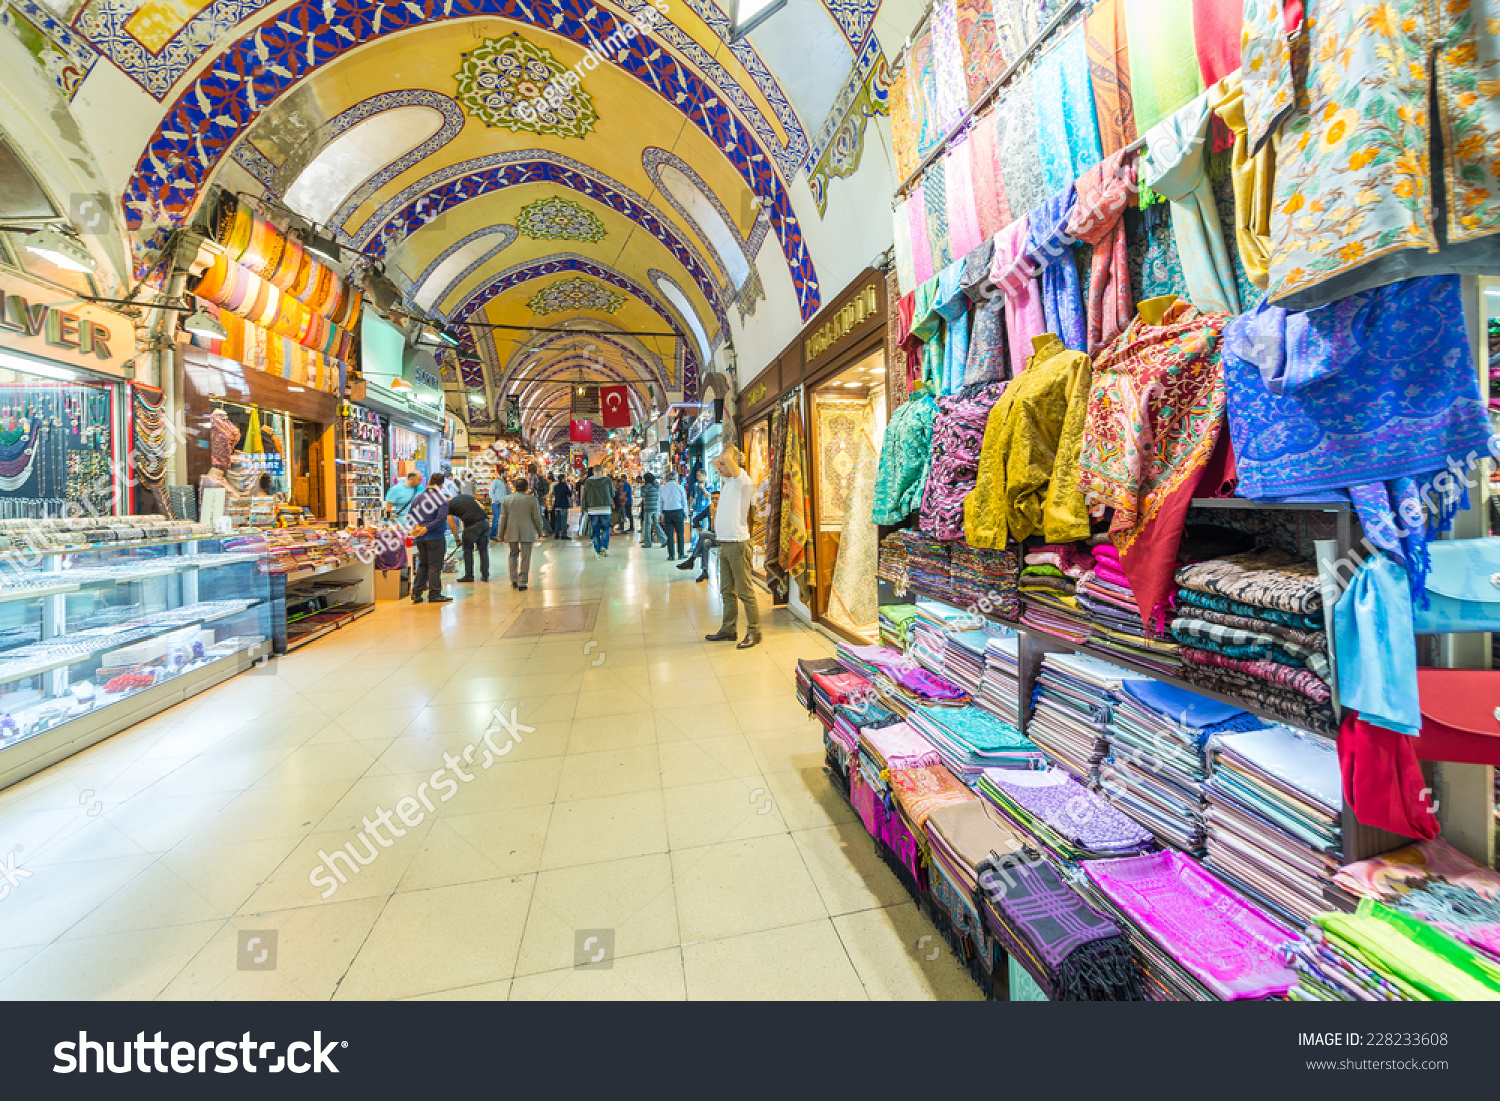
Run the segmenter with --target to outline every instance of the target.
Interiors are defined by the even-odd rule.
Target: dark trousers
[[[462,546],[465,577],[474,577],[473,560],[474,553],[477,547],[479,556],[481,577],[485,580],[489,579],[490,567],[488,534],[483,523],[464,527],[463,531]]]
[[[690,564],[701,557],[701,571],[707,574],[709,561],[709,553],[716,544],[713,534],[707,531],[702,531],[699,535],[696,547],[693,552],[686,560]]]
[[[442,539],[415,541],[416,563],[413,571],[411,594],[414,599],[422,594],[425,588],[432,596],[441,595],[441,573],[445,551],[445,541]]]
[[[685,553],[686,536],[685,532],[686,520],[685,510],[671,509],[661,512],[661,521],[666,533],[666,544],[669,558],[676,559]]]

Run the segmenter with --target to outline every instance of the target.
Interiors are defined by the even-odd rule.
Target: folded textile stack
[[[1204,841],[1202,784],[1207,778],[1204,747],[1209,735],[1261,728],[1267,723],[1247,712],[1169,684],[1143,678],[1124,680],[1111,708],[1107,734],[1110,752],[1100,769],[1100,788],[1109,801],[1152,831],[1161,840],[1185,851],[1201,851]]]
[[[1033,769],[1041,758],[1038,747],[1020,733],[1014,725],[1001,721],[980,708],[929,708],[913,709],[906,720],[938,750],[947,768],[966,781],[978,776],[986,768],[1015,769]]]
[[[858,674],[844,671],[833,673],[820,671],[811,674],[811,699],[813,712],[826,729],[834,725],[834,710],[837,706],[866,699],[873,695],[874,691],[870,683]]]
[[[908,770],[941,764],[941,756],[935,747],[907,723],[897,722],[890,725],[860,728],[859,735],[861,751],[867,753],[881,771]]]
[[[902,649],[875,645],[857,645],[841,641],[836,647],[836,663],[848,671],[856,672],[868,680],[873,680],[883,668],[910,663]],[[799,677],[802,675],[799,662]]]
[[[907,588],[943,600],[951,599],[951,588],[950,543],[921,535],[913,535],[907,545],[906,572]]]
[[[811,714],[814,710],[813,691],[813,677],[817,674],[837,675],[849,671],[839,660],[832,658],[821,658],[817,659],[799,659],[796,664],[795,682],[797,699]]]
[[[904,650],[908,643],[911,626],[917,612],[915,604],[880,605],[879,612],[880,645]]]
[[[1156,847],[1152,834],[1080,784],[1072,775],[1058,768],[1027,772],[985,770],[975,786],[978,793],[1045,851],[1065,861],[1139,854]]]
[[[1032,565],[1028,564],[1023,567],[1020,574],[1018,586],[1021,593],[1036,592],[1055,592],[1071,595],[1077,592],[1077,579],[1067,576],[1056,566],[1049,564]]]
[[[939,602],[919,599],[916,603],[917,612],[913,624],[913,645],[909,652],[918,662],[939,675],[945,675],[943,659],[947,635],[953,631],[975,630],[984,626],[982,617]]]
[[[1020,723],[1019,653],[1020,637],[990,637],[986,643],[984,672],[976,702],[983,708],[1001,720],[1019,727]]]
[[[950,631],[944,641],[942,664],[945,677],[961,687],[973,698],[979,695],[984,671],[986,647],[990,639],[994,637],[988,630],[975,629],[964,631]]]
[[[1021,840],[994,820],[993,814],[981,801],[969,800],[932,809],[925,824],[925,847],[929,855],[929,887],[938,928],[944,933],[958,959],[965,962],[974,978],[985,986],[993,981],[994,966],[1005,961],[974,902],[979,885],[979,864],[995,853],[1004,854],[1021,845]]]
[[[1298,1001],[1463,1001],[1500,1000],[1500,964],[1432,925],[1366,897],[1354,914],[1324,913],[1316,917],[1317,926],[1283,948],[1283,957],[1296,969],[1297,981],[1289,996]]]
[[[847,787],[850,759],[858,752],[861,729],[888,726],[899,722],[900,718],[871,699],[839,705],[834,710],[834,724],[825,730],[825,751],[830,765]]]
[[[1479,864],[1440,839],[1417,842],[1385,854],[1348,865],[1334,874],[1335,885],[1358,897],[1378,899],[1397,911],[1415,916],[1496,959],[1500,959],[1500,874]]]
[[[1108,716],[1108,706],[1123,680],[1131,676],[1129,671],[1088,655],[1048,653],[1043,656],[1034,691],[1032,711],[1027,728],[1029,735],[1051,759],[1088,784],[1092,782],[1094,770],[1109,748],[1103,733]]]
[[[1084,610],[1075,595],[1028,583],[1023,575],[1020,588],[1022,599],[1021,623],[1074,643],[1082,643],[1090,637],[1091,625]]]
[[[1002,834],[975,832],[967,847],[971,853],[986,841],[993,854],[980,861],[977,872],[985,924],[1007,952],[1032,978],[1049,1000],[1075,1001],[1145,1000],[1145,985],[1131,945],[1120,926],[1093,907],[1044,860],[1015,853],[1006,856],[998,843]],[[947,815],[940,824],[948,825]]]
[[[1089,644],[1168,675],[1175,674],[1180,668],[1179,645],[1169,637],[1163,639],[1155,628],[1148,629],[1142,625],[1136,597],[1121,566],[1117,550],[1109,543],[1094,548],[1095,567],[1079,580],[1077,590],[1078,604],[1092,622]]]
[[[1280,550],[1269,549],[1211,559],[1179,568],[1175,579],[1179,589],[1171,632],[1181,645],[1182,675],[1195,684],[1231,694],[1293,725],[1331,735],[1333,729],[1328,648],[1317,568]]]
[[[888,829],[887,838],[898,842],[910,840],[925,854],[927,844],[925,826],[929,814],[940,807],[976,800],[976,796],[942,764],[909,769],[898,769],[888,772],[890,800],[896,822]],[[915,875],[920,869],[923,855],[912,851],[910,869]]]
[[[889,533],[880,543],[877,562],[877,578],[891,583],[899,593],[904,593],[907,581],[907,563],[910,541],[919,534],[908,529],[902,529]]]
[[[955,603],[967,609],[977,609],[984,614],[1014,621],[1018,618],[1020,607],[1018,591],[1018,564],[1015,554],[1008,550],[974,548],[965,543],[954,543],[951,548],[950,567],[951,597]]]
[[[1126,929],[1147,982],[1147,995],[1154,1000],[1202,1001],[1256,999],[1284,996],[1297,978],[1278,954],[1278,947],[1290,939],[1290,934],[1190,858],[1172,849],[1151,854],[1082,864],[1091,899]]]
[[[1297,927],[1329,908],[1324,893],[1338,867],[1342,848],[1342,781],[1335,744],[1317,735],[1283,726],[1216,736],[1209,742],[1206,823],[1206,863],[1228,881]]]

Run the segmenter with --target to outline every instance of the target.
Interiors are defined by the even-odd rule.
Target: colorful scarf
[[[1002,75],[1006,67],[1006,61],[999,42],[990,0],[958,0],[956,7],[957,30],[963,53],[969,107],[974,105],[993,82]]]
[[[1251,283],[1262,291],[1269,286],[1272,208],[1274,203],[1275,160],[1280,144],[1280,128],[1252,156],[1249,150],[1242,75],[1235,70],[1210,87],[1210,107],[1232,135],[1231,178],[1235,203],[1235,234],[1239,258]]]
[[[932,278],[934,272],[932,251],[927,229],[927,209],[923,183],[919,181],[908,195],[908,202],[915,285],[920,286]]]
[[[1428,1000],[1475,1001],[1500,1001],[1500,965],[1477,954],[1452,937],[1411,916],[1397,912],[1376,900],[1362,899],[1355,914],[1324,913],[1315,918],[1330,938],[1347,945],[1363,960]]]
[[[910,199],[902,199],[896,207],[893,214],[893,239],[898,287],[903,295],[911,292],[917,284],[911,230],[911,213],[909,209]]]
[[[937,147],[945,132],[935,100],[935,74],[933,64],[933,33],[930,21],[913,39],[907,54],[907,67],[911,75],[909,81],[913,126],[917,136],[916,160],[918,164]]]
[[[941,126],[940,138],[948,133],[957,123],[969,106],[966,84],[964,57],[960,41],[955,0],[934,0],[930,22],[933,40],[933,70],[936,83],[935,95]]]
[[[926,225],[934,271],[940,271],[953,261],[948,221],[947,202],[946,159],[940,156],[933,160],[923,174],[922,183],[926,208]]]
[[[997,115],[992,112],[977,121],[970,132],[972,188],[974,193],[979,229],[983,239],[991,238],[1012,220],[1003,178],[997,142]]]
[[[1204,91],[1193,34],[1193,0],[1123,0],[1129,50],[1130,78],[1137,133],[1145,134],[1160,122]]]
[[[906,63],[893,75],[892,85],[888,92],[887,101],[899,180],[905,181],[914,173],[920,161],[917,151],[918,137],[915,129],[910,98],[912,94],[911,83],[914,73],[911,63]]]
[[[804,434],[800,401],[791,407],[787,430],[782,509],[782,552],[780,561],[787,577],[797,579],[804,590],[804,600],[810,587],[805,575],[811,568],[808,519],[810,514],[804,470]]]
[[[1085,170],[1099,162],[1101,155],[1099,128],[1091,83],[1083,28],[1080,24],[1038,59],[1035,66],[1038,150],[1045,190],[1051,193],[1069,185]]]
[[[1086,351],[1088,344],[1077,269],[1067,229],[1075,201],[1075,191],[1071,181],[1060,191],[1043,201],[1029,217],[1026,258],[1039,276],[1046,330],[1059,336],[1065,346],[1076,351]]]
[[[934,309],[944,323],[940,346],[942,355],[940,380],[942,394],[952,394],[961,389],[968,356],[970,299],[963,289],[965,261],[961,258],[940,272]]]
[[[1076,200],[1066,229],[1069,234],[1092,247],[1087,313],[1088,351],[1094,356],[1126,327],[1133,312],[1123,214],[1135,191],[1136,171],[1134,160],[1117,151],[1081,175],[1075,184]]]
[[[1176,584],[1186,590],[1219,596],[1256,609],[1272,609],[1295,616],[1312,616],[1321,611],[1323,603],[1318,571],[1315,564],[1278,549],[1266,549],[1210,559],[1184,566],[1176,572]],[[1266,614],[1257,610],[1249,614]]]
[[[920,530],[939,539],[956,540],[963,538],[963,500],[975,485],[985,428],[991,410],[1005,388],[1002,383],[982,387],[968,397],[956,396],[939,399],[932,435],[932,460],[921,509]]]
[[[1028,239],[1028,217],[1024,216],[1008,226],[995,237],[990,280],[1004,292],[1006,326],[1012,377],[1019,375],[1031,356],[1033,338],[1046,332],[1046,319],[1038,283],[1025,260],[1025,249]]]
[[[1186,645],[1179,650],[1179,656],[1185,661],[1232,670],[1292,690],[1319,704],[1328,702],[1331,698],[1331,691],[1328,683],[1309,671],[1268,660],[1234,658],[1210,651]]]
[[[982,239],[978,222],[972,167],[971,138],[965,137],[950,148],[945,169],[946,197],[951,253],[960,260],[981,243]]]
[[[1194,43],[1203,83],[1209,87],[1241,67],[1241,35],[1244,27],[1243,0],[1192,0],[1192,23]]]
[[[1225,403],[1224,379],[1219,361],[1220,332],[1230,317],[1203,313],[1177,299],[1162,311],[1160,302],[1147,302],[1151,318],[1141,314],[1096,358],[1081,457],[1079,486],[1097,505],[1115,509],[1110,533],[1139,606],[1143,625],[1159,630],[1172,588],[1172,574],[1189,503],[1205,476],[1219,477],[1227,454],[1217,448]]]
[[[929,815],[939,807],[952,805],[956,803],[977,801],[976,796],[941,764],[911,769],[897,769],[890,772],[890,785],[892,793],[907,818],[919,831],[923,829]]]
[[[860,730],[860,740],[883,770],[907,770],[932,766],[941,766],[941,758],[937,750],[908,724],[901,722],[880,727],[868,727]]]
[[[1009,208],[1013,217],[1020,218],[1031,210],[1047,196],[1039,155],[1034,84],[1029,74],[1012,80],[999,99],[996,106],[997,144]]]
[[[773,406],[769,420],[770,449],[767,482],[767,514],[764,561],[767,574],[778,587],[785,589],[785,575],[780,566],[780,549],[782,541],[782,495],[786,457],[786,438],[787,412],[784,406]]]
[[[1126,35],[1123,0],[1099,0],[1084,19],[1085,41],[1090,69],[1091,84],[1100,134],[1102,153],[1107,156],[1129,146],[1137,139],[1130,76],[1130,61]]]
[[[994,239],[987,239],[965,258],[963,289],[973,303],[968,359],[964,372],[963,385],[967,387],[1008,378],[1002,315],[1005,300],[1003,295],[987,293],[990,288],[989,275],[993,259]]]

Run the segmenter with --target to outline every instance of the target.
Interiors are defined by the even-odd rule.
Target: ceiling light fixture
[[[310,228],[302,234],[304,250],[326,264],[336,264],[340,262],[342,254],[342,249],[338,242],[331,237],[320,234],[314,229]]]
[[[63,233],[55,226],[49,225],[37,230],[24,230],[28,234],[25,244],[26,250],[42,257],[63,270],[92,274],[97,268],[97,262],[80,240],[70,232]]]
[[[61,368],[51,367],[34,361],[27,357],[0,351],[0,368],[37,375],[62,381],[72,381],[77,377],[74,372]]]
[[[227,330],[216,318],[205,309],[199,308],[190,314],[183,322],[183,328],[193,334],[221,340],[227,338]]]

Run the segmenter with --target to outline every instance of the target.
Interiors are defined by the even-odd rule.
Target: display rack
[[[355,527],[379,514],[385,492],[384,459],[382,442],[384,430],[376,413],[350,405],[340,419],[338,435],[338,506],[340,523]]]

